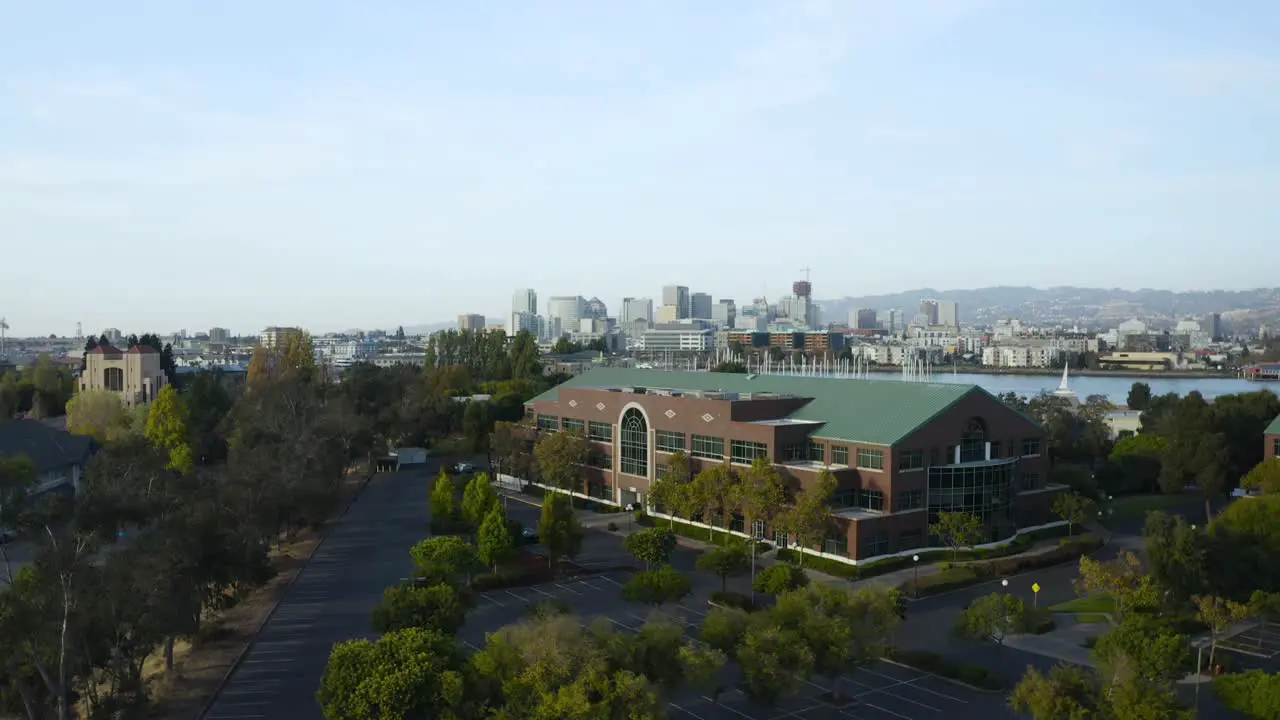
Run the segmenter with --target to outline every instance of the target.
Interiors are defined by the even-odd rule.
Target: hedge
[[[753,602],[750,597],[741,593],[730,591],[716,591],[711,594],[709,602],[711,605],[743,610],[748,612],[752,612],[760,608]]]
[[[917,650],[892,649],[887,656],[892,660],[919,670],[955,680],[981,689],[996,691],[1005,689],[1007,685],[1003,679],[984,667],[952,660],[936,653]]]
[[[941,593],[998,578],[1023,574],[1032,571],[1051,567],[1075,560],[1094,551],[1102,545],[1102,541],[1095,537],[1085,537],[1079,539],[1067,540],[1051,550],[1031,556],[1008,558],[953,566],[920,577],[918,589],[914,579],[902,583],[900,589],[913,596],[923,596]]]

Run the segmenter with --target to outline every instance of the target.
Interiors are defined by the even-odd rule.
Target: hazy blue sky
[[[502,315],[516,286],[534,286],[542,299],[561,294],[599,295],[613,309],[623,295],[656,296],[665,282],[681,282],[721,297],[777,296],[810,265],[817,296],[1007,284],[1209,288],[1277,284],[1280,211],[1280,2],[1177,0],[533,0],[374,2],[77,2],[0,0],[0,309],[15,333],[96,331],[108,325],[135,331],[301,324],[317,330],[418,324],[472,311]]]

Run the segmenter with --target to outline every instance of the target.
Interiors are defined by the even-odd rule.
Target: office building
[[[537,293],[532,289],[522,288],[515,291],[513,295],[511,313],[527,313],[531,315],[537,315]]]
[[[685,286],[671,285],[663,287],[662,302],[662,306],[670,306],[674,308],[676,319],[684,319],[690,317],[690,299],[689,288]]]
[[[736,305],[734,301],[729,299],[724,299],[716,303],[712,310],[712,318],[716,325],[721,328],[732,329],[736,320]]]
[[[709,328],[703,328],[695,324],[677,323],[675,324],[659,324],[644,332],[634,349],[652,352],[671,352],[676,353],[705,352],[715,348],[715,331]]]
[[[793,295],[790,299],[790,306],[786,314],[792,320],[794,324],[805,329],[817,328],[819,320],[817,312],[812,300],[812,286],[809,280],[794,282],[792,286]]]
[[[680,319],[679,310],[675,305],[665,304],[656,309],[654,320],[654,324],[670,324],[675,323]]]
[[[922,319],[922,324],[930,326],[938,325],[939,311],[938,301],[929,299],[923,299],[919,305],[919,315]]]
[[[168,382],[160,362],[160,356],[153,347],[138,345],[122,350],[112,345],[99,345],[85,354],[85,365],[79,379],[81,391],[104,390],[116,394],[127,408],[150,403]]]
[[[592,457],[581,491],[620,504],[645,503],[653,481],[664,473],[672,453],[683,452],[691,458],[691,474],[725,463],[740,473],[759,457],[774,464],[790,488],[806,488],[828,470],[837,480],[831,527],[821,549],[828,554],[859,560],[922,548],[931,542],[929,526],[943,512],[970,512],[982,521],[984,543],[1012,537],[1017,529],[1052,521],[1052,500],[1062,488],[1045,484],[1049,467],[1042,428],[975,385],[840,379],[836,378],[599,368],[577,376],[525,403],[528,421],[541,433],[569,429],[584,432],[592,445]],[[729,524],[786,547],[795,541],[782,529],[736,514]]]
[[[587,301],[580,296],[559,296],[551,297],[547,303],[547,314],[550,333],[546,339],[554,340],[569,332],[576,332],[580,325],[580,319],[586,315]]]
[[[628,333],[635,325],[636,321],[641,320],[650,326],[654,320],[654,310],[652,298],[624,298],[622,302],[621,324]]]
[[[877,322],[879,326],[884,328],[890,335],[896,336],[901,335],[905,328],[901,311],[895,309],[891,309],[877,313]]]
[[[514,336],[521,332],[527,332],[531,333],[536,337],[541,337],[541,329],[538,315],[527,312],[512,312],[507,324],[506,333],[510,336]]]
[[[937,316],[936,325],[954,328],[960,327],[959,316],[959,309],[957,301],[947,301],[937,301]]]
[[[219,327],[212,327],[208,332],[210,343],[219,344],[227,344],[230,340],[230,333],[227,329]]]
[[[877,315],[875,309],[858,308],[849,310],[847,322],[850,329],[862,330],[878,328]]]
[[[486,326],[486,320],[483,314],[462,314],[458,316],[457,326],[459,331],[469,331],[476,332],[485,330]]]
[[[690,310],[689,317],[697,319],[710,320],[713,316],[713,300],[711,295],[706,293],[697,292],[690,295]]]
[[[594,297],[586,302],[584,313],[584,317],[600,319],[606,318],[608,314],[606,305],[598,297]]]

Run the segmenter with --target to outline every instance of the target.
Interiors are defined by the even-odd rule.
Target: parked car
[[[8,528],[0,528],[0,544],[6,544],[17,539],[17,532]]]
[[[532,545],[540,543],[540,536],[534,531],[526,528],[521,532],[516,545]]]
[[[474,465],[464,462],[459,462],[454,467],[454,473],[460,475],[473,474],[476,470]]]

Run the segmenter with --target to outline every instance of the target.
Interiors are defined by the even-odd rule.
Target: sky
[[[614,309],[622,296],[660,297],[662,285],[679,283],[721,297],[778,296],[809,267],[816,298],[904,291],[1010,285],[1236,289],[1277,284],[1280,166],[1280,4],[1272,0],[1070,0],[570,0],[241,2],[0,0],[0,309],[13,335],[84,332],[202,330],[215,325],[250,334],[267,325],[300,325],[319,331],[421,324],[475,311],[502,318],[517,286],[552,295],[598,296]]]

